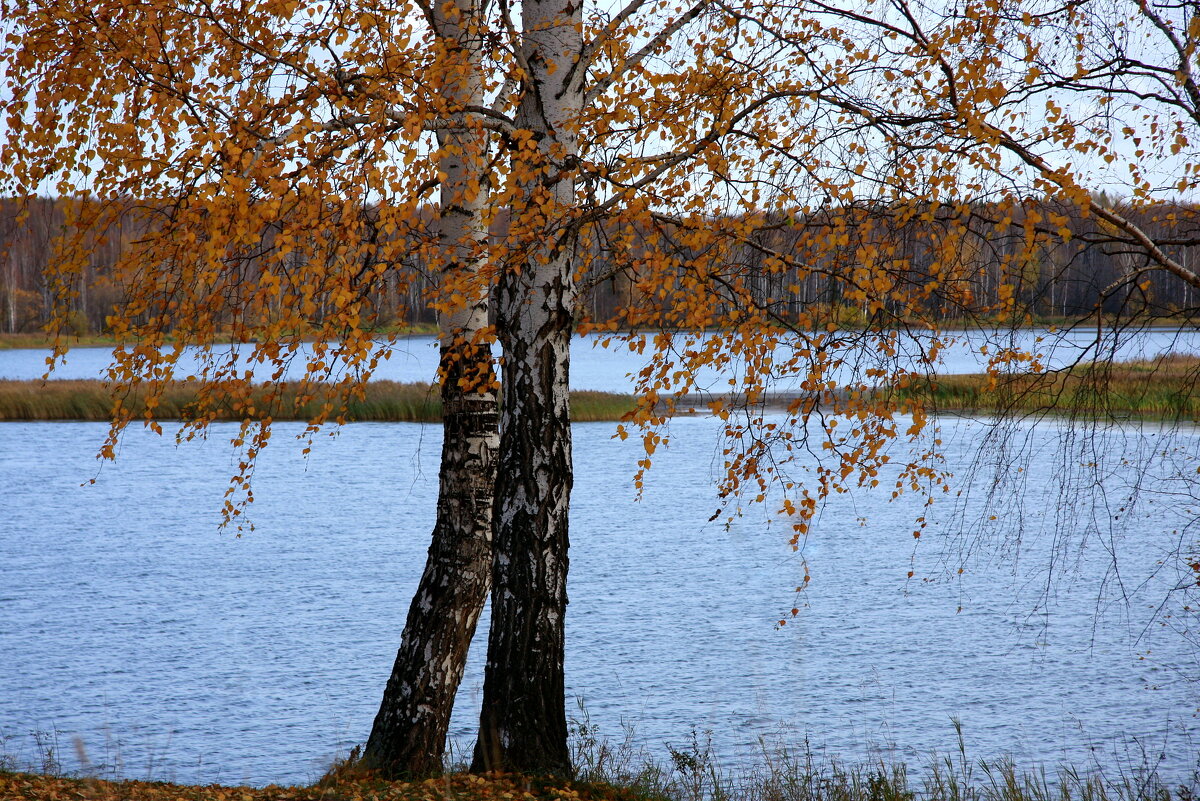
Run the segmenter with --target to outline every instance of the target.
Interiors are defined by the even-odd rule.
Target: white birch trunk
[[[580,82],[572,69],[582,48],[580,0],[526,0],[522,5],[522,54],[530,70],[516,117],[517,129],[533,132],[543,165],[539,173],[525,176],[524,196],[512,211],[515,233],[529,237],[530,257],[518,270],[506,269],[500,279],[497,300],[499,337],[504,357],[500,460],[497,484],[491,625],[480,728],[472,770],[569,774],[563,666],[568,556],[568,515],[572,476],[568,380],[570,342],[575,304],[573,210],[576,189],[570,163],[578,152],[576,126],[582,102]],[[552,222],[544,228],[533,224],[533,209]]]
[[[497,402],[489,345],[479,337],[488,324],[488,287],[480,271],[487,238],[483,171],[487,140],[484,132],[463,127],[439,132],[440,168],[447,178],[442,182],[438,232],[444,254],[443,295],[453,288],[467,298],[464,304],[439,315],[444,436],[441,461],[437,519],[424,573],[413,598],[394,667],[362,758],[366,768],[389,778],[429,776],[441,772],[449,721],[471,640],[488,591],[491,565],[492,514],[497,450],[499,445]],[[441,36],[467,67],[448,90],[455,106],[480,105],[483,99],[478,32],[468,35],[467,28],[478,12],[471,0],[458,0],[455,14],[438,7]]]

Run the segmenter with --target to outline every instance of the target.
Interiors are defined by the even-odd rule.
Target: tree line
[[[926,317],[950,324],[975,320],[1000,306],[1000,287],[1011,287],[1023,314],[1038,320],[1068,320],[1098,312],[1124,317],[1189,319],[1196,311],[1197,289],[1158,271],[1147,276],[1146,283],[1121,281],[1141,266],[1137,252],[1103,243],[1101,225],[1070,207],[1032,204],[1001,226],[1002,209],[977,203],[966,218],[932,208],[902,222],[882,208],[834,208],[758,222],[751,244],[741,246],[730,258],[751,296],[790,323],[820,307],[845,325],[862,325],[869,315],[844,277],[864,246],[885,247],[906,282],[926,285],[944,256],[936,251],[947,228],[959,228],[955,255],[961,277],[955,292],[933,292],[912,309],[900,308],[898,299],[888,301],[890,314],[897,319]],[[5,334],[42,331],[53,319],[55,303],[47,266],[54,257],[54,245],[66,228],[66,206],[80,202],[38,197],[0,200],[0,251],[5,265],[0,277],[0,300]],[[119,313],[132,288],[113,269],[131,243],[147,233],[151,218],[132,210],[98,231],[91,231],[86,262],[75,277],[67,304],[71,334],[107,334],[109,316]],[[645,276],[633,267],[620,268],[608,249],[597,245],[588,256],[582,282],[587,290],[580,307],[580,323],[671,326],[677,322],[670,300],[655,300],[661,276]],[[363,293],[367,325],[384,330],[436,324],[436,313],[427,301],[438,271],[415,242],[408,242],[403,257]],[[1131,209],[1101,193],[1097,201],[1121,210],[1185,267],[1200,260],[1200,206],[1167,202]],[[1036,212],[1035,227],[1054,216],[1056,237],[1031,253],[1023,246],[1029,210]],[[770,264],[766,252],[804,254],[825,269],[800,275],[794,264]],[[854,232],[851,242],[831,252],[824,243],[834,230]],[[311,324],[320,326],[331,303],[318,304]],[[426,232],[433,212],[426,210],[414,230]],[[493,226],[497,238],[507,222],[502,215]],[[254,280],[255,258],[248,258],[248,280]],[[606,231],[603,240],[618,238]]]

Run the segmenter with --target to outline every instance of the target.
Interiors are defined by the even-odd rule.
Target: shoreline
[[[631,763],[609,764],[584,748],[573,779],[514,774],[470,774],[460,766],[429,779],[385,781],[364,773],[354,761],[337,761],[324,776],[309,785],[199,785],[163,781],[64,775],[52,772],[19,772],[0,762],[0,798],[32,801],[59,799],[109,799],[113,801],[363,801],[672,801],[1048,801],[1194,801],[1200,786],[1200,771],[1173,786],[1149,764],[1131,773],[1118,764],[1107,769],[1096,761],[1083,770],[1060,763],[1051,773],[1044,766],[1022,769],[1006,756],[993,760],[968,760],[960,742],[958,754],[911,765],[906,761],[847,764],[834,757],[784,752],[763,754],[763,765],[732,773],[717,763],[711,752],[697,746],[684,751],[671,751],[675,767],[639,755]]]
[[[1091,330],[1097,327],[1094,318],[1036,318],[1030,321],[1014,325],[998,320],[946,321],[934,327],[925,321],[905,320],[881,331],[903,330],[939,333],[949,335],[962,332],[984,330],[1009,331]],[[49,349],[54,346],[54,336],[41,332],[0,333],[0,350]],[[1187,319],[1155,318],[1143,321],[1131,320],[1119,321],[1123,328],[1141,330],[1194,330],[1200,327],[1200,321]],[[435,324],[423,323],[394,329],[383,329],[370,333],[373,340],[437,337],[438,329]],[[574,333],[578,336],[591,336],[670,333],[701,333],[692,329],[671,327],[632,329],[624,328],[612,330],[601,327],[585,326]],[[103,334],[67,334],[64,340],[69,349],[86,348],[115,348],[120,344],[116,338]],[[217,337],[216,345],[251,344],[256,340]],[[841,323],[837,330],[858,332],[867,331],[865,327],[851,323]],[[1118,321],[1106,318],[1100,325],[1101,330],[1109,331]],[[316,335],[302,335],[299,341],[308,342],[318,341]],[[721,329],[706,329],[704,333],[719,333]],[[173,344],[169,338],[166,344]]]
[[[863,394],[863,402],[887,402],[898,415],[916,407],[932,416],[1027,416],[1033,414],[1089,419],[1200,422],[1200,357],[1173,357],[1148,362],[1102,363],[1059,373],[963,374],[936,376],[904,388],[883,386]],[[344,404],[317,384],[303,388],[299,382],[284,382],[275,397],[266,397],[261,385],[231,387],[230,393],[211,387],[203,391],[199,382],[175,381],[164,386],[151,418],[146,416],[145,390],[137,389],[123,400],[131,419],[186,422],[204,413],[211,421],[310,421],[319,416],[326,401],[335,404],[328,411],[329,423],[341,414],[343,422],[441,422],[441,402],[436,386],[382,380],[366,382],[363,395]],[[0,422],[112,422],[113,400],[108,384],[99,379],[0,379]],[[673,406],[675,415],[710,415],[717,410],[783,411],[809,398],[804,393],[768,390],[747,406],[744,395],[728,393],[696,393],[660,399],[657,408],[662,412]],[[619,422],[636,408],[635,395],[586,390],[571,391],[573,422]],[[844,390],[835,396],[839,408],[850,410]],[[813,410],[829,405],[816,402]]]
[[[209,387],[207,398],[203,398],[200,383],[180,381],[165,385],[155,403],[153,417],[146,417],[146,392],[136,390],[122,401],[133,422],[149,420],[184,422],[206,415],[210,422],[252,420],[277,422],[314,420],[326,402],[335,404],[328,411],[328,422],[333,423],[340,414],[346,422],[408,422],[435,423],[441,421],[441,400],[436,385],[379,381],[366,383],[362,397],[349,400],[344,406],[334,394],[322,394],[320,386],[303,388],[297,381],[281,384],[279,396],[267,398],[259,385],[234,387],[230,393]],[[0,380],[0,422],[112,422],[113,399],[108,383],[98,379]],[[572,418],[578,422],[615,422],[634,407],[634,396],[592,391],[571,391]]]

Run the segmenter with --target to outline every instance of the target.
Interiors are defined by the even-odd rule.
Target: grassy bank
[[[311,787],[288,787],[270,786],[262,788],[181,785],[159,782],[111,781],[89,778],[69,778],[0,772],[0,798],[7,800],[28,799],[35,801],[184,801],[590,801],[635,801],[640,797],[632,791],[605,786],[509,777],[480,777],[464,774],[456,774],[420,782],[392,782],[362,781],[319,784]]]
[[[1152,360],[1110,363],[1104,362],[1082,364],[1068,370],[1045,374],[1017,373],[999,376],[979,374],[938,376],[932,383],[921,383],[898,390],[899,396],[917,399],[940,411],[984,412],[1007,411],[1031,412],[1048,411],[1092,417],[1129,417],[1163,420],[1200,420],[1200,359],[1190,356],[1169,355]]]
[[[25,349],[40,349],[49,350],[53,345],[53,337],[40,332],[30,333],[0,333],[0,350]],[[116,343],[112,337],[101,334],[86,334],[82,335],[70,335],[65,338],[65,342],[72,348],[81,347],[114,347]]]
[[[6,750],[7,738],[0,736],[0,799],[127,799],[141,801],[291,801],[388,799],[392,801],[1198,801],[1200,797],[1200,754],[1190,753],[1189,774],[1169,785],[1160,778],[1157,767],[1166,756],[1155,749],[1113,750],[1106,765],[1095,748],[1087,765],[1021,770],[1011,758],[977,759],[969,756],[961,724],[952,719],[957,745],[947,754],[931,754],[914,764],[877,756],[853,765],[813,749],[806,737],[796,748],[775,740],[760,739],[759,757],[753,763],[730,769],[713,750],[712,733],[693,730],[679,749],[667,744],[663,760],[636,744],[631,727],[616,741],[601,736],[583,709],[583,717],[570,719],[570,757],[576,773],[573,780],[515,775],[472,776],[450,756],[446,775],[428,780],[387,782],[363,774],[356,747],[348,759],[337,760],[313,786],[239,787],[122,780],[119,754],[112,765],[91,763],[78,737],[75,750],[86,775],[64,775],[56,732],[38,738],[35,758],[20,759]]]
[[[0,380],[0,421],[109,421],[113,400],[105,383],[97,380]],[[436,422],[441,420],[441,404],[437,389],[425,384],[403,384],[387,380],[367,383],[364,397],[347,404],[347,421],[410,422]],[[580,422],[617,420],[634,406],[631,396],[603,392],[577,391],[570,394],[573,420]],[[154,415],[160,420],[187,419],[194,416],[198,386],[188,382],[177,382],[167,387]],[[321,397],[297,404],[298,383],[285,384],[283,396],[270,415],[275,420],[310,420],[321,410]],[[125,401],[126,406],[139,418],[145,410],[145,393],[138,391]],[[234,411],[231,404],[218,399],[219,419],[240,420],[246,415]],[[259,419],[267,414],[258,403],[252,418]]]
[[[928,766],[922,781],[911,780],[905,765],[878,764],[848,768],[833,762],[816,765],[811,758],[770,765],[737,777],[725,775],[709,763],[694,760],[693,754],[673,751],[671,767],[646,765],[638,775],[593,780],[584,769],[578,781],[519,776],[475,776],[459,772],[419,782],[387,782],[370,779],[325,779],[309,787],[243,787],[182,785],[163,782],[119,781],[0,771],[0,797],[7,800],[50,801],[81,800],[103,801],[1196,801],[1197,777],[1188,784],[1168,788],[1152,774],[1124,773],[1114,779],[1064,768],[1051,776],[1044,771],[1021,773],[1009,761],[964,763],[948,758]]]
[[[1122,417],[1163,420],[1200,420],[1200,357],[1168,356],[1148,361],[1087,364],[1050,374],[948,375],[894,390],[895,398],[919,400],[936,411],[969,413],[1008,412],[1051,412],[1099,418]],[[109,420],[113,401],[105,384],[96,380],[0,380],[0,421]],[[404,384],[388,381],[368,382],[364,397],[348,404],[347,421],[410,422],[436,422],[441,420],[441,403],[436,389],[426,384]],[[631,395],[578,390],[571,395],[572,415],[576,422],[615,421],[634,407]],[[187,419],[195,414],[198,386],[184,381],[168,386],[155,412],[160,420]],[[319,397],[297,404],[298,384],[284,384],[283,395],[270,411],[273,420],[309,420],[319,413],[323,398]],[[247,415],[233,409],[232,403],[218,399],[219,419],[240,420]],[[145,394],[138,391],[124,402],[137,418],[145,410]],[[677,408],[705,408],[706,398],[684,398]],[[255,403],[254,420],[266,416],[263,403]],[[779,403],[786,403],[792,396],[783,394]]]

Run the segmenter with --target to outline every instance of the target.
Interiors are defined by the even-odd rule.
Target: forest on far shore
[[[935,278],[930,266],[946,258],[947,243],[955,249],[957,293],[930,292],[924,309],[888,308],[889,316],[899,319],[915,316],[953,326],[956,322],[986,318],[1012,286],[1017,308],[1032,320],[1080,319],[1098,312],[1121,317],[1191,319],[1200,303],[1196,289],[1162,271],[1149,272],[1143,281],[1121,280],[1143,267],[1142,257],[1108,242],[1101,223],[1070,208],[1030,204],[1013,210],[974,203],[967,212],[930,203],[922,214],[898,216],[885,207],[868,205],[820,209],[782,219],[762,218],[753,243],[727,254],[728,270],[782,320],[794,320],[802,310],[851,326],[867,322],[842,283],[865,251],[886,252],[908,287],[947,280],[944,267]],[[74,201],[44,198],[0,199],[0,335],[38,332],[51,320],[56,288],[52,278],[57,239],[63,236]],[[89,260],[66,293],[69,333],[81,336],[105,334],[107,317],[124,302],[126,287],[117,266],[152,227],[157,210],[129,202],[118,223],[87,233]],[[599,227],[582,245],[585,294],[581,312],[587,322],[646,324],[648,307],[670,325],[672,296],[637,271],[636,258],[614,258],[612,247],[628,248],[629,236],[615,236]],[[439,271],[422,259],[419,241],[429,237],[430,212],[403,234],[414,242],[404,260],[390,265],[379,280],[364,291],[367,325],[383,330],[435,324],[428,300]],[[1098,200],[1137,224],[1188,270],[1199,266],[1200,205],[1167,203],[1131,208],[1102,195]],[[230,260],[241,281],[254,281],[257,255]],[[799,276],[793,264],[806,259],[817,267]],[[796,257],[785,264],[764,255],[773,252]],[[1046,242],[1029,257],[1030,235]],[[270,251],[271,232],[263,232],[261,254]],[[845,245],[828,248],[833,236]],[[323,308],[311,323],[321,325]],[[653,236],[672,235],[660,228]]]

